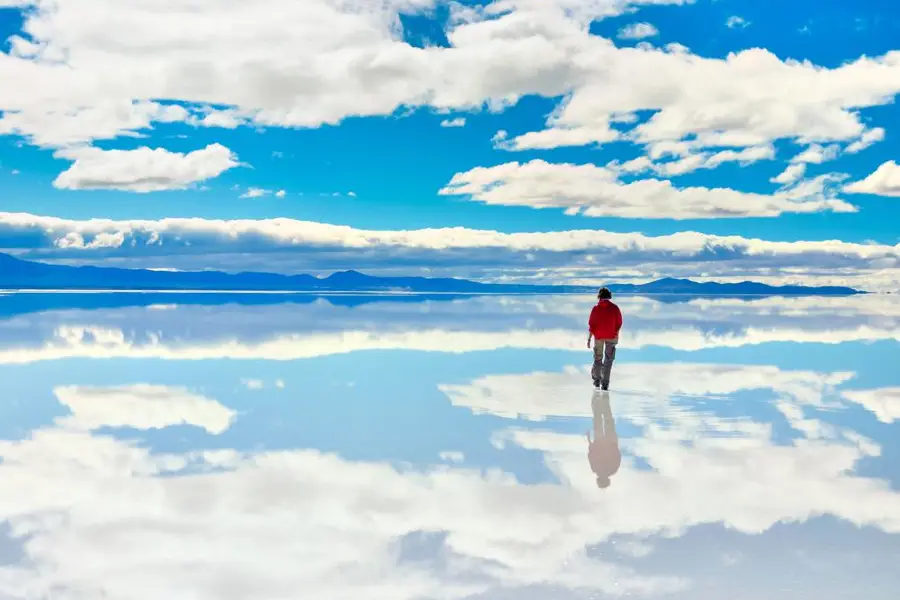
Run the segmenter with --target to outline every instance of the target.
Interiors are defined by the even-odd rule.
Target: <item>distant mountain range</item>
[[[180,272],[85,266],[74,267],[21,260],[6,254],[0,254],[0,290],[125,290],[271,292],[384,292],[479,294],[506,293],[514,294],[529,293],[595,293],[596,287],[480,283],[461,279],[409,277],[375,277],[352,271],[338,272],[324,278],[307,275],[284,275],[268,273]],[[667,278],[645,284],[611,284],[607,286],[615,293],[629,294],[746,295],[850,295],[864,293],[851,288],[839,287],[770,286],[755,282],[731,283],[716,283]]]

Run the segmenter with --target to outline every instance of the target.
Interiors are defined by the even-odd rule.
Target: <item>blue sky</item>
[[[900,90],[900,54],[892,54],[900,25],[891,2],[797,1],[788,5],[730,0],[505,0],[453,3],[437,0],[263,2],[248,6],[200,0],[191,12],[147,2],[1,0],[0,5],[0,78],[17,83],[0,91],[0,248],[27,258],[161,268],[255,269],[320,272],[341,268],[459,275],[488,280],[593,281],[679,276],[852,284],[881,289],[896,288],[900,249],[897,221],[900,174],[892,125],[900,115],[893,99]]]

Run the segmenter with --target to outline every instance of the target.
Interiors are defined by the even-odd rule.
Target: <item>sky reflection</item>
[[[622,462],[607,489],[599,489],[589,460],[587,432],[595,432],[597,401],[587,372],[591,355],[583,348],[586,308],[581,298],[532,297],[336,302],[323,299],[257,304],[172,303],[170,298],[146,298],[132,306],[100,298],[100,306],[57,299],[42,311],[24,311],[0,297],[0,485],[9,492],[0,498],[0,598],[238,599],[248,598],[586,598],[627,596],[685,598],[893,597],[900,582],[892,567],[900,539],[900,379],[895,370],[900,303],[885,296],[852,299],[659,300],[623,298],[626,329],[608,400]]]
[[[0,338],[4,343],[0,353],[0,363],[17,363],[75,357],[102,358],[129,357],[187,360],[219,358],[285,360],[323,356],[365,350],[416,350],[460,353],[507,348],[558,350],[579,350],[591,299],[571,296],[541,296],[449,298],[264,296],[250,300],[240,295],[181,295],[177,294],[63,295],[0,295]],[[848,298],[666,298],[622,297],[619,301],[629,320],[620,347],[628,349],[659,347],[688,351],[778,342],[842,343],[852,341],[900,341],[900,303],[890,296],[873,295]],[[36,312],[28,298],[38,296],[48,309]]]

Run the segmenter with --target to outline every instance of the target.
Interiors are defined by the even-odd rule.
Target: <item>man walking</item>
[[[587,345],[591,349],[592,337],[594,341],[594,360],[591,374],[593,379],[594,387],[601,387],[603,391],[609,389],[611,370],[616,354],[616,347],[623,322],[622,314],[618,306],[611,301],[612,295],[609,289],[604,287],[598,293],[598,304],[592,309],[589,320],[589,329]]]

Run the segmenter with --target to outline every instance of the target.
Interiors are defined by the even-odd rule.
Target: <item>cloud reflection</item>
[[[15,364],[75,357],[98,358],[156,358],[176,360],[233,359],[291,360],[370,350],[410,350],[459,353],[507,348],[581,350],[591,298],[548,296],[542,297],[483,297],[451,300],[378,298],[349,306],[324,299],[257,305],[233,303],[206,305],[182,304],[159,310],[151,297],[147,306],[104,307],[92,310],[58,308],[35,312],[4,311],[9,316],[0,322],[0,363]],[[848,298],[695,299],[682,302],[665,302],[651,298],[621,297],[627,323],[619,346],[625,349],[661,347],[690,351],[778,342],[841,343],[848,341],[900,340],[900,303],[888,295]]]
[[[510,472],[438,464],[416,467],[350,460],[311,449],[277,451],[197,450],[172,454],[118,438],[114,428],[150,429],[186,423],[219,434],[232,425],[234,412],[217,401],[181,389],[141,384],[106,388],[59,386],[54,393],[72,413],[20,441],[0,441],[0,486],[17,492],[0,497],[0,519],[10,522],[10,536],[22,542],[26,560],[0,567],[0,594],[15,598],[190,598],[194,600],[293,596],[300,589],[307,598],[399,599],[534,596],[534,590],[555,590],[555,597],[580,598],[592,594],[657,596],[692,592],[695,575],[642,564],[660,539],[677,540],[699,525],[715,525],[746,534],[759,535],[782,523],[804,523],[823,515],[900,534],[900,495],[884,481],[854,474],[858,462],[879,453],[879,444],[839,427],[822,436],[805,427],[791,443],[776,443],[770,423],[749,417],[723,418],[695,403],[668,410],[679,393],[704,402],[723,402],[722,396],[762,387],[778,392],[775,397],[802,409],[821,405],[848,373],[785,372],[771,367],[661,364],[651,385],[623,368],[619,379],[629,392],[609,395],[616,419],[641,426],[642,435],[621,440],[623,459],[612,486],[601,493],[585,463],[584,436],[516,425],[495,431],[498,444],[538,453],[558,480],[526,485]],[[594,415],[585,385],[569,388],[567,380],[584,374],[573,372],[524,376],[488,376],[468,387],[443,387],[457,401],[485,398],[485,389],[517,415]],[[632,540],[619,551],[610,545],[617,539]],[[759,582],[741,580],[734,585],[761,586]]]

